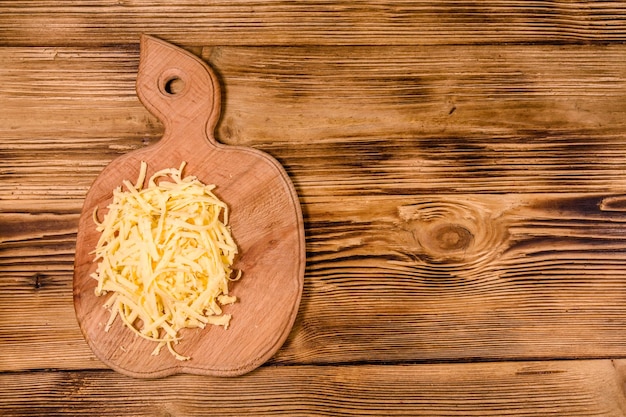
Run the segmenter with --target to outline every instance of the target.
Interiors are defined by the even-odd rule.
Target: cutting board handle
[[[196,146],[206,146],[206,141],[215,146],[214,132],[220,113],[221,95],[217,79],[211,68],[203,61],[194,55],[157,38],[142,34],[140,42],[140,60],[136,84],[137,94],[144,106],[164,124],[165,132],[159,144],[170,147],[174,145],[192,149]],[[199,141],[205,143],[193,143]]]

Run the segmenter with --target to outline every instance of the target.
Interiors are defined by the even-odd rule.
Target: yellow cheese
[[[228,207],[213,192],[215,186],[202,184],[195,176],[183,177],[184,161],[178,169],[170,168],[156,172],[148,181],[148,186],[143,189],[148,165],[142,161],[137,182],[123,181],[124,189],[117,187],[113,193],[113,199],[101,223],[94,211],[94,223],[101,234],[94,253],[98,266],[92,277],[97,280],[96,296],[113,293],[103,305],[112,311],[104,331],[109,330],[118,316],[122,323],[140,337],[156,342],[155,356],[165,345],[177,360],[187,360],[191,358],[178,354],[173,347],[181,339],[180,330],[184,328],[203,328],[208,324],[228,327],[231,316],[222,312],[221,306],[234,303],[237,299],[228,293],[228,283],[231,279],[232,265],[238,250],[228,227]],[[235,280],[242,274],[239,270]]]

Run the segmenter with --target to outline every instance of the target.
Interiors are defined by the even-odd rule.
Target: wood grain
[[[321,201],[308,204],[309,271],[302,317],[287,348],[278,355],[281,360],[323,362],[327,361],[395,360],[468,360],[472,358],[511,359],[563,357],[621,356],[623,342],[614,339],[623,325],[624,247],[620,224],[623,220],[623,197],[564,195],[457,195],[341,198],[341,209],[335,204]]]
[[[0,414],[9,415],[372,415],[624,416],[624,360],[624,350],[626,245],[623,236],[625,203],[625,2],[488,0],[484,1],[283,1],[229,2],[223,1],[77,0],[0,0],[0,380]],[[156,34],[202,57],[217,70],[222,88],[222,116],[215,135],[220,142],[264,150],[281,162],[297,188],[304,213],[308,261],[303,298],[295,326],[285,345],[266,366],[235,380],[183,375],[152,381],[130,379],[107,370],[83,341],[72,307],[72,270],[79,213],[89,186],[111,159],[158,142],[164,126],[143,108],[134,91],[141,33]]]
[[[479,364],[457,364],[318,367],[314,366],[266,367],[238,379],[219,379],[186,375],[148,381],[130,379],[108,371],[56,372],[43,372],[0,374],[0,413],[5,416],[74,415],[96,414],[102,416],[201,416],[209,414],[228,416],[289,415],[328,416],[361,416],[365,415],[418,416],[586,416],[621,417],[626,407],[623,390],[624,374],[624,361],[593,361],[541,362]],[[18,393],[29,392],[28,400]],[[127,398],[132,390],[132,402]]]
[[[320,363],[374,361],[426,361],[431,360],[564,358],[621,356],[625,338],[620,330],[626,323],[623,307],[626,244],[621,233],[624,218],[625,196],[531,195],[505,197],[498,195],[469,195],[342,198],[341,209],[333,202],[318,201],[307,204],[308,265],[304,298],[293,333],[273,363]],[[1,347],[12,359],[3,365],[15,370],[55,366],[72,369],[79,364],[95,365],[82,345],[66,292],[71,280],[71,241],[64,252],[54,252],[50,258],[41,257],[42,250],[27,254],[19,244],[4,243],[3,270],[7,277],[0,295],[6,304],[19,299],[19,315],[7,312],[2,336],[13,341]],[[40,333],[40,324],[50,322],[38,312],[42,303],[58,310],[55,321],[58,331]],[[71,361],[61,363],[50,346],[71,342],[75,351]],[[41,241],[53,246],[57,238],[49,235]],[[56,263],[58,270],[46,271]]]
[[[187,1],[118,0],[94,3],[88,0],[35,0],[5,0],[0,3],[0,42],[5,46],[55,45],[112,45],[134,43],[141,33],[150,33],[171,41],[189,45],[363,45],[513,43],[543,43],[623,41],[626,35],[625,8],[623,2],[569,1],[531,2],[515,0],[467,1],[413,1],[391,2],[379,0],[362,1],[357,5],[350,1],[287,1],[269,0],[246,2],[213,1],[209,2]]]
[[[308,193],[362,194],[364,188],[353,179],[356,173],[366,173],[368,189],[388,193],[459,192],[592,192],[625,189],[621,163],[625,107],[623,98],[626,49],[623,45],[554,47],[533,45],[504,47],[390,48],[206,48],[203,55],[217,70],[225,88],[223,114],[216,136],[223,143],[257,147],[277,157]],[[22,49],[5,49],[7,68],[1,75],[7,91],[1,126],[4,162],[23,156],[32,156],[2,168],[12,176],[2,181],[22,188],[34,186],[24,177],[39,172],[41,181],[55,187],[65,178],[71,184],[87,187],[106,163],[115,157],[157,141],[163,126],[143,109],[132,93],[138,56],[137,51],[111,53],[105,50]],[[22,67],[35,87],[28,96],[11,94],[25,85],[13,76]],[[326,175],[326,189],[319,184],[309,185]],[[73,158],[80,158],[80,169],[73,165]],[[14,154],[15,147],[32,152]],[[55,142],[55,136],[64,138],[63,143]]]
[[[217,47],[198,51],[217,69],[224,88],[223,117],[216,132],[219,140],[232,145],[251,146],[269,153],[283,163],[298,190],[305,217],[309,266],[306,272],[305,298],[293,333],[271,363],[282,364],[376,361],[485,360],[623,356],[624,242],[622,234],[625,189],[624,167],[624,62],[624,45],[588,46],[515,45],[508,47],[327,47],[261,48]],[[82,342],[68,298],[78,215],[87,189],[103,167],[115,157],[157,142],[164,128],[133,96],[139,51],[134,48],[3,48],[0,139],[1,304],[14,306],[19,315],[3,315],[2,370],[50,368],[73,369],[101,367]],[[54,322],[40,312],[43,304],[56,313]],[[22,95],[25,78],[36,87]]]

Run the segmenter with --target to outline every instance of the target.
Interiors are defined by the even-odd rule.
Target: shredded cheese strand
[[[183,177],[184,161],[178,169],[168,168],[156,172],[148,180],[148,187],[144,189],[148,165],[142,161],[136,184],[123,180],[124,190],[120,186],[113,191],[113,199],[101,223],[95,209],[93,218],[96,228],[101,234],[94,253],[98,266],[92,277],[97,280],[96,296],[114,293],[103,305],[111,312],[104,331],[108,331],[117,318],[136,335],[158,343],[152,355],[157,355],[164,345],[177,360],[192,359],[176,352],[172,346],[181,340],[179,333],[184,328],[204,328],[207,323],[228,328],[232,315],[222,313],[221,306],[234,303],[237,298],[228,294],[228,281],[239,279],[241,271],[232,279],[232,265],[238,250],[228,227],[228,207],[213,192],[215,185],[205,185],[194,176]]]

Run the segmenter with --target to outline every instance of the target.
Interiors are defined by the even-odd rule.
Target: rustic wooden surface
[[[0,415],[243,415],[286,414],[315,415],[416,415],[621,416],[626,414],[626,39],[626,2],[541,1],[433,2],[262,1],[258,2],[54,1],[0,0],[0,387]],[[303,298],[294,327],[285,344],[266,365],[248,375],[231,379],[181,375],[153,381],[136,380],[114,373],[96,359],[81,336],[72,307],[72,273],[78,217],[89,185],[112,159],[160,140],[164,127],[142,107],[134,90],[142,31],[182,46],[214,66],[222,84],[222,116],[215,135],[222,143],[248,146],[267,152],[282,163],[298,190],[305,221],[307,260]]]

